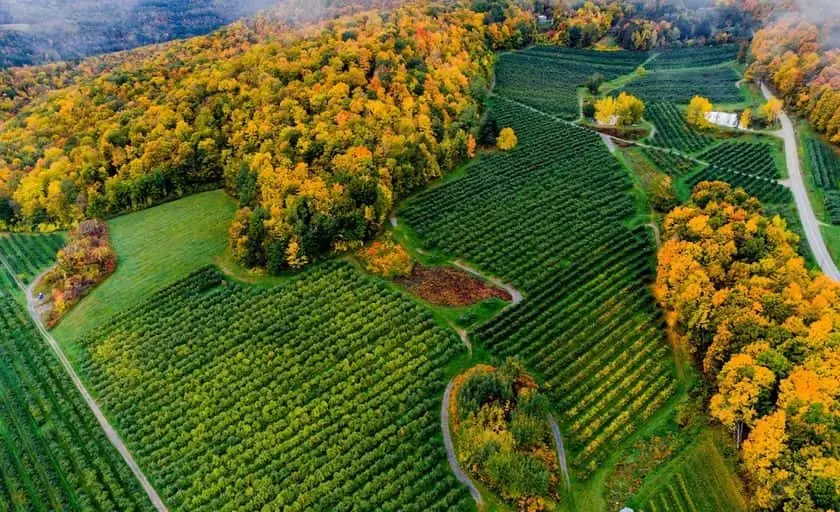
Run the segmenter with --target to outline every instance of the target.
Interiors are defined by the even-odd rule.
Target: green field
[[[697,158],[716,166],[726,168],[756,176],[773,180],[782,178],[786,174],[781,164],[780,166],[781,157],[776,157],[780,150],[774,147],[772,143],[763,140],[746,142],[738,141],[725,141],[699,154]]]
[[[688,153],[692,153],[703,149],[714,143],[714,139],[708,135],[700,133],[686,123],[684,112],[672,103],[652,103],[646,107],[645,118],[656,126],[656,132],[649,142],[653,145],[665,148],[673,149]]]
[[[565,438],[574,496],[563,501],[561,511],[610,511],[603,498],[604,483],[638,440],[660,428],[686,394],[686,383],[665,336],[664,319],[649,289],[655,273],[655,252],[647,203],[626,166],[612,155],[595,132],[557,120],[578,118],[578,87],[595,71],[620,80],[649,57],[641,53],[572,51],[538,47],[499,56],[496,93],[488,101],[489,118],[516,131],[520,144],[510,152],[484,151],[461,171],[402,203],[398,233],[436,264],[459,259],[520,289],[526,298],[515,307],[498,304],[469,326],[475,355],[469,358],[456,333],[444,325],[463,312],[434,310],[387,282],[368,276],[344,261],[324,262],[295,275],[250,282],[246,273],[224,271],[247,282],[236,282],[211,265],[227,266],[225,248],[235,203],[221,192],[205,193],[108,222],[119,259],[118,271],[71,312],[54,333],[71,352],[74,364],[160,494],[172,510],[473,510],[472,499],[448,468],[440,434],[440,400],[448,377],[458,368],[517,355],[543,386]],[[754,168],[736,159],[739,151],[706,155],[717,164],[705,166],[672,149],[646,148],[635,156],[673,176],[682,188],[702,177],[727,179],[787,206],[790,198],[771,177],[760,147]],[[688,479],[689,469],[673,470],[665,480],[653,473],[636,500],[639,507],[668,503],[672,488],[679,490],[674,502],[702,505],[711,477]],[[669,126],[658,130],[662,145],[698,153],[717,142],[680,124],[682,113],[674,104],[663,104],[656,115]],[[725,496],[738,496],[729,470],[715,473]],[[667,463],[693,468],[688,461],[705,459],[693,448]],[[686,56],[667,57],[680,63]]]
[[[117,312],[127,309],[146,299],[156,291],[186,276],[194,270],[213,263],[224,254],[227,243],[227,229],[233,217],[236,205],[223,191],[214,191],[195,195],[150,209],[116,218],[108,222],[112,244],[118,256],[117,271],[67,314],[53,334],[62,344],[71,345],[87,330],[99,324]]]
[[[18,289],[5,270],[0,267],[0,444],[0,510],[116,510],[127,511],[152,510],[151,504],[126,464],[105,437],[96,420],[51,350],[28,317]],[[51,261],[39,258],[35,270],[48,266]],[[31,245],[24,242],[22,247],[40,247],[40,241]]]
[[[365,276],[346,263],[331,262],[309,270],[273,289],[224,282],[216,269],[204,269],[154,295],[150,300],[114,318],[82,340],[86,356],[81,368],[107,414],[118,420],[123,437],[171,508],[185,510],[447,510],[470,507],[470,496],[449,471],[440,436],[439,406],[445,383],[442,368],[464,349],[455,333],[438,328],[428,311],[378,280]]]
[[[646,285],[652,277],[653,248],[645,230],[626,229],[622,222],[634,214],[630,178],[593,132],[564,124],[499,98],[491,105],[501,126],[513,126],[519,137],[519,147],[510,153],[486,155],[469,166],[464,177],[423,193],[408,202],[400,214],[430,250],[468,260],[488,272],[512,282],[526,293],[521,306],[511,308],[474,330],[474,338],[499,357],[518,355],[545,383],[575,456],[569,457],[579,478],[587,479],[623,440],[630,436],[667,401],[675,391],[670,354],[662,332],[662,320]]]
[[[744,512],[749,510],[737,480],[730,465],[724,459],[712,439],[704,439],[687,453],[668,466],[665,472],[642,489],[633,501],[640,512],[674,512],[678,511],[693,512]]]
[[[0,234],[0,254],[11,268],[15,276],[22,282],[28,284],[43,271],[55,262],[58,250],[66,243],[62,234],[21,234],[13,233],[11,234]]]
[[[646,66],[652,70],[661,70],[709,67],[735,61],[738,55],[739,45],[722,45],[699,48],[677,48],[658,51],[655,58]]]
[[[647,54],[635,52],[600,52],[589,50],[577,50],[554,47],[538,46],[525,51],[502,54],[498,59],[496,70],[496,92],[545,112],[570,120],[577,119],[579,115],[578,96],[577,89],[585,84],[592,75],[600,72],[608,81],[631,72],[647,59]]]
[[[714,103],[729,104],[736,104],[747,101],[741,91],[735,84],[741,78],[731,66],[727,65],[713,67],[684,69],[670,69],[659,71],[650,71],[644,75],[631,81],[624,86],[623,90],[642,99],[646,102],[671,102],[681,104],[687,104],[696,95],[707,97]]]

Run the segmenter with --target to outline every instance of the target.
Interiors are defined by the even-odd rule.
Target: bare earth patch
[[[463,307],[472,305],[493,297],[508,301],[512,300],[511,295],[506,291],[491,285],[472,275],[459,269],[451,267],[426,267],[418,264],[414,266],[410,276],[397,278],[396,282],[403,286],[414,294],[434,305],[452,307]]]

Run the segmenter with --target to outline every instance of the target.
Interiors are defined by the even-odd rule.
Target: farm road
[[[0,255],[0,263],[13,278],[17,284],[25,294],[27,301],[28,312],[38,331],[54,352],[66,372],[96,418],[110,443],[116,448],[139,482],[156,510],[160,512],[167,512],[167,508],[138,465],[118,434],[108,421],[97,404],[83,384],[57,342],[44,325],[38,313],[38,303],[33,295],[35,286],[48,271],[36,277],[28,287],[19,280],[6,260]]]
[[[565,481],[566,487],[570,488],[570,480],[562,436],[558,425],[554,419],[552,414],[548,413],[548,418],[554,439],[556,449],[558,458],[558,462]]]
[[[812,252],[823,273],[835,281],[840,281],[840,273],[828,250],[822,235],[819,224],[809,199],[802,174],[797,144],[797,137],[793,123],[787,113],[782,111],[779,117],[783,128],[775,134],[784,140],[785,155],[789,178],[787,182],[793,194],[805,235]],[[763,82],[760,87],[766,99],[770,99],[774,96]]]
[[[446,388],[443,399],[441,413],[441,425],[447,457],[449,463],[452,471],[458,480],[466,486],[477,505],[481,508],[483,500],[479,491],[470,479],[459,466],[455,452],[450,430],[449,413],[449,406],[454,380],[449,382]]]

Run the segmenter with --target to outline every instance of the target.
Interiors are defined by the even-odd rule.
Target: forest
[[[840,382],[837,327],[840,323],[836,284],[823,274],[810,274],[795,248],[798,240],[780,217],[767,217],[757,199],[722,182],[705,182],[697,186],[689,203],[674,209],[664,220],[666,242],[659,253],[656,294],[667,313],[668,323],[699,367],[712,392],[708,407],[713,417],[734,431],[737,445],[743,444],[743,462],[755,487],[754,504],[761,509],[782,510],[835,510],[840,504],[836,490],[838,463],[835,452],[838,433],[836,428]]]

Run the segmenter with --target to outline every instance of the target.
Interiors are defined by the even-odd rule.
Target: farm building
[[[716,125],[731,128],[738,128],[739,120],[737,113],[717,112],[708,112],[705,117],[708,121]]]

